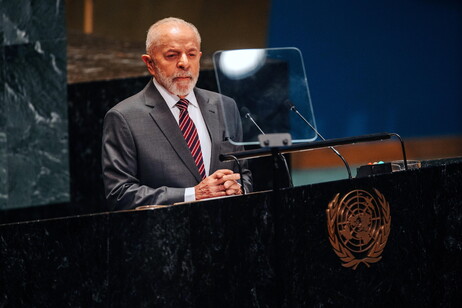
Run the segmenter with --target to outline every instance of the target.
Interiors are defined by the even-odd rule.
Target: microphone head
[[[242,116],[243,114],[245,118],[249,118],[250,116],[250,110],[246,107],[245,106],[240,109]]]
[[[286,99],[285,102],[289,107],[289,108],[291,111],[295,111],[296,109],[296,108],[289,99]]]

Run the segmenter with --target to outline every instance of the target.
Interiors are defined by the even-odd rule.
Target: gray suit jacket
[[[129,209],[144,205],[167,204],[184,201],[184,192],[186,187],[192,187],[198,184],[201,179],[189,149],[179,128],[167,105],[151,80],[143,90],[121,102],[108,111],[104,120],[102,147],[102,158],[103,174],[106,197],[112,210]],[[212,143],[210,169],[210,174],[219,169],[227,168],[238,172],[236,162],[220,162],[218,158],[221,153],[242,151],[243,147],[233,145],[225,139],[225,127],[223,114],[227,115],[226,120],[230,128],[230,137],[234,140],[242,140],[242,131],[239,113],[236,104],[232,99],[211,91],[195,88],[194,91],[209,133]],[[243,183],[247,191],[251,191],[251,174],[247,167],[246,162],[241,162],[243,177]]]

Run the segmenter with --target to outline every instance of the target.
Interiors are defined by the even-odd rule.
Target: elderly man
[[[177,18],[167,18],[154,23],[148,31],[146,43],[146,54],[142,55],[142,59],[153,77],[142,91],[116,105],[106,115],[104,123],[102,157],[103,173],[106,197],[113,210],[134,208],[141,205],[172,204],[177,202],[199,200],[208,198],[242,194],[243,185],[247,191],[251,191],[251,173],[243,162],[243,180],[237,172],[237,164],[233,162],[220,162],[218,158],[219,154],[244,150],[230,143],[226,138],[223,115],[226,115],[229,128],[227,133],[235,140],[243,137],[239,114],[234,100],[216,93],[195,87],[199,74],[201,53],[200,49],[201,39],[198,31],[194,25]]]

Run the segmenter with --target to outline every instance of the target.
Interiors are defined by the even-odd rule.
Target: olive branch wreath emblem
[[[382,259],[381,255],[386,245],[390,231],[391,222],[390,209],[389,205],[385,198],[378,190],[373,188],[377,198],[375,198],[368,192],[364,190],[355,190],[348,193],[339,201],[340,194],[338,193],[330,203],[326,211],[327,215],[327,223],[329,239],[334,251],[343,263],[342,266],[356,270],[359,264],[363,263],[369,268],[371,263],[375,263]]]

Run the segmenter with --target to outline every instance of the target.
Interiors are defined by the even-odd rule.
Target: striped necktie
[[[189,101],[185,99],[180,99],[176,105],[180,110],[179,121],[179,127],[182,132],[186,142],[190,150],[194,160],[199,172],[203,180],[206,176],[205,169],[201,148],[200,142],[197,131],[196,127],[193,122],[189,115],[188,110]]]

